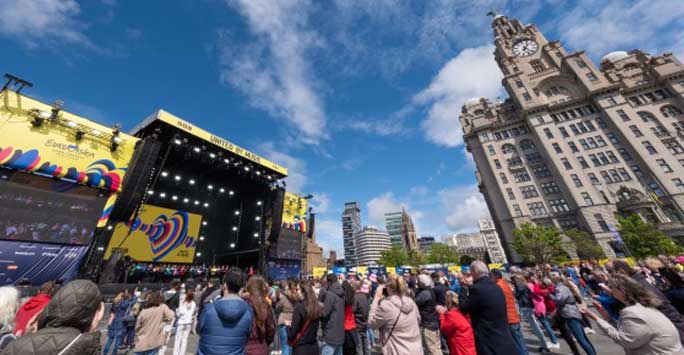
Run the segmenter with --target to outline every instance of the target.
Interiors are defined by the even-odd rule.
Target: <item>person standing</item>
[[[368,334],[368,328],[367,326],[369,310],[369,303],[367,295],[369,288],[367,285],[363,285],[360,281],[357,280],[353,282],[354,291],[355,289],[353,304],[353,312],[357,329],[359,336],[359,343],[356,352],[359,355],[370,355],[370,346]]]
[[[15,315],[19,306],[19,292],[14,286],[4,286],[0,288],[0,352],[11,342],[16,338],[13,333],[13,329],[15,322]]]
[[[295,305],[291,327],[288,328],[288,343],[292,348],[292,355],[302,355],[319,354],[319,348],[317,338],[317,334],[320,322],[319,320],[321,315],[322,309],[312,285],[308,282],[302,282],[298,288],[299,297],[300,301]]]
[[[19,336],[23,335],[27,325],[31,319],[39,313],[46,307],[55,291],[56,285],[54,281],[49,281],[41,285],[37,294],[29,299],[24,303],[21,306],[17,312],[15,319],[14,335]]]
[[[323,343],[321,351],[321,355],[342,355],[342,349],[344,342],[344,321],[345,317],[344,296],[344,292],[340,284],[336,275],[332,274],[328,274],[326,278],[327,282],[327,290],[321,290],[321,297],[323,301],[323,308],[321,317],[322,323]]]
[[[344,334],[343,355],[357,355],[357,349],[360,344],[360,340],[356,325],[353,306],[354,306],[354,295],[355,293],[350,281],[346,280],[342,282],[342,288],[344,292]]]
[[[581,322],[582,316],[575,297],[569,288],[563,283],[563,279],[558,272],[550,272],[549,276],[551,280],[555,285],[555,291],[550,296],[557,306],[557,318],[563,323],[559,327],[567,326],[572,335],[583,349],[589,355],[597,355],[593,345],[586,335],[583,326]],[[577,349],[573,349],[574,354]]]
[[[369,314],[368,327],[379,330],[383,355],[424,355],[423,348],[421,343],[420,324],[420,316],[418,308],[413,300],[407,296],[408,292],[404,279],[396,274],[388,275],[386,284],[379,284],[372,302]],[[386,286],[387,297],[382,297]]]
[[[130,309],[131,302],[129,301],[127,293],[119,293],[114,299],[110,311],[110,315],[108,323],[108,338],[104,350],[103,355],[109,354],[110,347],[113,345],[112,354],[116,355],[123,341],[126,331],[126,327],[124,321]]]
[[[520,324],[520,317],[517,310],[515,298],[510,284],[504,279],[500,269],[493,269],[491,272],[492,281],[502,290],[505,300],[508,324],[516,346],[520,355],[527,355],[528,353]]]
[[[437,305],[445,306],[446,302],[446,293],[447,291],[446,280],[441,271],[439,272],[432,272],[431,276],[433,284],[433,290],[435,294],[436,300]]]
[[[269,355],[269,345],[273,342],[276,330],[275,319],[271,308],[267,300],[268,294],[268,285],[262,277],[258,276],[251,276],[246,284],[243,296],[253,311],[253,322],[246,347],[246,355]]]
[[[281,284],[281,289],[275,309],[278,316],[277,320],[278,332],[280,342],[282,350],[281,355],[291,355],[291,348],[287,343],[287,339],[288,333],[287,329],[291,323],[294,310],[294,304],[296,301],[296,284],[292,282]]]
[[[133,351],[135,355],[157,355],[160,349],[166,342],[167,337],[164,331],[164,325],[174,319],[174,312],[169,309],[163,301],[163,297],[160,291],[154,291],[149,294],[145,304],[145,309],[142,310],[137,318],[135,330],[136,336],[135,345]]]
[[[187,340],[192,327],[194,316],[196,309],[196,304],[194,300],[194,293],[191,288],[186,294],[183,301],[176,310],[177,324],[174,345],[174,355],[185,355],[185,351],[187,346]]]
[[[424,352],[427,355],[441,355],[441,344],[439,330],[439,315],[436,310],[437,303],[431,277],[425,273],[418,276],[418,291],[415,298],[415,302],[419,310],[420,316],[420,328]]]
[[[458,294],[452,291],[447,291],[445,298],[446,303],[446,307],[442,306],[437,306],[438,313],[440,314],[440,331],[447,341],[450,355],[477,355],[473,331],[470,320],[459,310],[459,301]]]
[[[529,324],[540,343],[539,352],[544,353],[550,352],[546,339],[534,315],[534,304],[532,298],[532,292],[523,276],[517,273],[513,278],[514,284],[514,294],[523,319]]]
[[[249,304],[238,295],[244,284],[244,277],[240,269],[230,269],[224,277],[223,296],[205,305],[205,309],[200,316],[198,327],[200,336],[197,355],[243,355],[246,351],[246,345],[253,321],[253,313]]]
[[[465,279],[459,281],[461,288],[459,296],[459,308],[464,313],[470,315],[474,332],[478,355],[511,354],[519,353],[508,324],[506,302],[502,289],[490,280],[488,267],[483,261],[474,261],[470,266],[470,271],[472,278],[472,284]]]

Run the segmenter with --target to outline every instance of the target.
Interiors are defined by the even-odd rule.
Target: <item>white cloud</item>
[[[328,212],[331,206],[331,201],[327,193],[313,193],[313,198],[311,201],[311,205],[313,208],[313,213],[320,214],[324,214]]]
[[[94,48],[96,46],[82,33],[83,25],[77,19],[81,12],[79,4],[74,0],[1,0],[0,5],[0,35],[15,39],[30,48],[34,48],[43,43],[56,41],[79,44]]]
[[[342,233],[342,228],[341,219],[316,219],[316,241],[320,246],[324,248],[324,254],[329,255],[329,250],[335,250],[338,255],[344,255],[344,251]]]
[[[427,107],[427,117],[422,121],[421,126],[428,141],[443,146],[454,147],[462,144],[462,129],[458,118],[460,114],[463,103],[471,97],[493,97],[502,93],[501,81],[502,75],[494,59],[493,52],[494,46],[488,45],[475,48],[469,48],[462,51],[455,57],[445,64],[429,85],[413,97],[412,104],[418,106]]]
[[[288,176],[285,180],[287,184],[287,190],[297,193],[302,193],[307,181],[306,173],[307,165],[305,161],[294,157],[281,151],[277,150],[272,142],[267,142],[262,144],[258,147],[258,151],[268,159],[275,162],[280,165],[285,166],[288,170]]]
[[[456,232],[473,231],[478,229],[478,220],[482,218],[489,218],[489,214],[485,200],[479,191],[476,185],[469,186],[457,186],[447,189],[441,190],[439,194],[441,201],[442,207],[446,213],[444,221],[451,231]]]
[[[255,39],[249,46],[240,46],[233,42],[222,44],[222,61],[226,66],[222,71],[220,78],[224,83],[228,83],[248,96],[252,105],[267,112],[272,116],[284,119],[292,128],[298,141],[310,144],[317,144],[323,139],[327,138],[326,127],[326,118],[323,101],[316,86],[317,82],[306,54],[313,48],[321,45],[322,40],[318,33],[311,29],[308,23],[310,1],[302,0],[284,0],[280,1],[258,0],[235,0],[226,2],[246,18],[249,28]]]
[[[384,219],[384,213],[393,212],[401,211],[402,207],[407,207],[397,200],[392,192],[387,192],[379,196],[373,198],[367,202],[369,223],[379,228],[384,229],[385,222]]]

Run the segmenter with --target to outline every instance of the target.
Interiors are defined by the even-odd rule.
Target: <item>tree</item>
[[[648,256],[655,256],[661,254],[670,255],[678,253],[682,250],[674,241],[659,230],[651,223],[646,222],[640,217],[636,213],[624,218],[618,218],[618,230],[623,240],[633,257],[640,258]]]
[[[438,264],[459,263],[459,258],[457,253],[445,244],[441,243],[434,243],[431,248],[431,250],[427,257],[427,262],[431,264]]]
[[[389,266],[399,266],[406,265],[408,261],[408,256],[405,250],[402,247],[394,245],[388,250],[382,252],[380,258],[378,262],[380,265]]]
[[[576,229],[573,229],[563,232],[573,243],[578,256],[582,260],[596,260],[605,258],[605,254],[603,249],[597,241],[588,233],[584,231]]]
[[[470,255],[466,255],[468,254],[460,256],[460,265],[470,265],[473,261],[477,260],[475,258]]]
[[[567,253],[563,250],[561,236],[559,230],[554,227],[549,227],[539,226],[529,223],[524,223],[513,230],[514,239],[513,244],[514,250],[528,262],[539,264],[558,262],[567,259]]]
[[[427,259],[425,255],[421,252],[417,250],[409,250],[407,264],[416,268],[422,265],[426,264]]]

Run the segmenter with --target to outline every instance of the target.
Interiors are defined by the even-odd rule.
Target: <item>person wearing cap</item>
[[[352,285],[354,288],[355,292],[353,300],[353,312],[356,324],[356,329],[359,335],[359,343],[357,344],[356,355],[370,355],[370,346],[368,337],[367,326],[369,310],[369,304],[367,295],[369,291],[369,286],[357,280],[353,280]]]

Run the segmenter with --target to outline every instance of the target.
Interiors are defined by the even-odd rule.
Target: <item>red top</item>
[[[353,312],[352,305],[346,305],[345,308],[344,329],[346,331],[352,330],[356,329],[356,325],[355,318]]]
[[[515,297],[514,297],[511,286],[502,278],[497,280],[497,284],[502,290],[504,294],[505,298],[507,314],[508,322],[510,324],[520,324],[520,318],[517,310]]]
[[[473,330],[469,318],[463,314],[457,308],[453,308],[446,313],[440,315],[440,329],[446,340],[447,339],[449,351],[451,355],[477,355]]]
[[[15,325],[14,334],[18,336],[23,335],[24,332],[28,323],[34,316],[42,311],[46,307],[49,302],[51,298],[48,294],[38,294],[27,301],[20,307],[16,315],[15,320]]]

